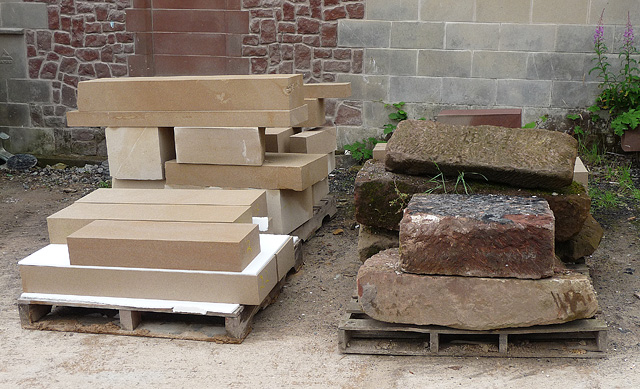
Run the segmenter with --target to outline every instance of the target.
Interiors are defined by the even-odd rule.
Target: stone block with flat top
[[[396,172],[417,175],[436,175],[440,173],[449,176],[458,176],[461,172],[482,174],[490,182],[502,183],[517,187],[555,189],[570,185],[573,179],[574,166],[577,153],[577,141],[572,137],[563,133],[539,129],[517,129],[489,126],[461,126],[421,120],[405,120],[400,123],[387,144],[385,162],[387,169]]]
[[[146,180],[164,180],[164,163],[168,160],[175,158],[175,152],[173,128],[167,127],[107,127],[105,131],[110,173],[114,178],[121,179]]]
[[[401,272],[400,257],[397,249],[391,249],[379,253],[370,258],[360,267],[357,277],[358,298],[364,312],[374,319],[386,322],[444,326],[461,329],[484,330],[565,323],[574,320],[593,317],[598,309],[596,295],[588,276],[575,273],[558,274],[546,279],[535,280],[471,277],[418,275]]]
[[[554,263],[554,216],[545,199],[488,195],[467,195],[443,194],[439,195],[414,195],[404,212],[400,227],[401,267],[403,271],[420,274],[537,279],[552,276]]]
[[[242,165],[261,166],[264,160],[265,146],[265,129],[256,127],[229,128],[219,127],[198,128],[194,127],[174,127],[175,136],[176,160],[179,163],[229,165]]]
[[[334,152],[337,147],[335,130],[328,129],[321,129],[305,131],[291,136],[290,139],[290,152],[293,153],[318,154],[326,154]]]
[[[275,153],[285,153],[289,152],[289,148],[290,142],[289,137],[295,133],[292,127],[277,127],[275,128],[266,128],[265,133],[265,151]]]

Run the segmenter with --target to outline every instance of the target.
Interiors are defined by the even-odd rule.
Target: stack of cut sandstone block
[[[595,292],[587,276],[567,270],[554,256],[559,229],[567,235],[567,227],[558,222],[558,213],[568,213],[572,205],[549,207],[558,194],[540,195],[548,191],[557,191],[572,184],[577,142],[566,134],[543,130],[527,130],[485,126],[459,126],[423,121],[405,121],[400,124],[387,145],[383,170],[363,169],[358,178],[368,183],[356,188],[356,212],[370,220],[385,220],[392,227],[398,222],[399,248],[382,251],[367,259],[359,271],[357,280],[359,301],[366,315],[381,321],[425,325],[439,325],[462,329],[483,330],[561,323],[594,315],[598,308]],[[384,219],[376,209],[393,212],[400,206],[400,214],[385,214],[390,220]],[[399,176],[387,185],[381,176],[389,174]],[[379,197],[386,207],[379,203],[364,205],[371,197]],[[473,189],[482,194],[463,194]],[[459,194],[454,194],[457,180]]]
[[[107,149],[114,189],[100,189],[48,218],[51,245],[20,262],[24,293],[37,293],[197,301],[258,305],[294,265],[293,239],[288,234],[312,217],[314,201],[328,194],[327,178],[336,146],[335,129],[315,129],[303,132],[300,127],[316,127],[324,124],[324,98],[349,96],[350,84],[321,84],[308,87],[302,85],[302,75],[171,77],[91,80],[79,84],[78,111],[68,113],[69,126],[106,126]],[[293,134],[275,143],[288,144],[288,149],[266,150],[272,128],[290,129]],[[259,234],[256,218],[268,219],[270,225],[265,230],[273,234]],[[222,190],[198,190],[206,187]]]

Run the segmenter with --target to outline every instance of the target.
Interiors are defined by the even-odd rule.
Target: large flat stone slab
[[[490,181],[525,188],[540,188],[555,189],[570,185],[573,179],[574,166],[577,153],[577,141],[567,134],[539,129],[518,129],[490,126],[463,126],[419,120],[405,120],[399,124],[387,145],[386,166],[390,171],[418,175],[436,175],[440,173],[455,177],[461,172],[482,174]]]
[[[538,198],[531,198],[488,195],[467,195],[443,194],[439,195],[414,195],[404,212],[404,216],[400,224],[400,238],[401,266],[403,271],[412,273],[488,277],[511,277],[529,279],[537,279],[553,275],[554,253],[554,217],[545,200]]]
[[[413,194],[428,191],[435,194],[444,193],[465,193],[461,184],[456,188],[456,179],[446,179],[443,187],[442,180],[434,180],[430,177],[410,175],[386,171],[383,163],[378,161],[367,161],[356,177],[355,186],[355,217],[358,222],[365,225],[393,230],[398,230],[399,223],[402,217],[402,210],[406,205]],[[524,189],[498,184],[492,184],[482,180],[476,181],[467,178],[466,182],[469,193],[478,194],[498,194],[512,196],[537,196],[547,200],[556,220],[555,225],[555,237],[557,242],[563,242],[577,235],[585,221],[589,212],[591,201],[583,186],[575,182],[568,186],[555,190],[544,190]]]
[[[557,324],[593,316],[598,308],[595,292],[587,276],[575,273],[558,275],[546,279],[536,280],[420,275],[405,273],[400,270],[400,256],[396,248],[379,253],[367,260],[358,273],[357,280],[359,301],[365,313],[375,319],[386,322],[425,325],[438,325],[461,329],[482,330],[552,324]]]

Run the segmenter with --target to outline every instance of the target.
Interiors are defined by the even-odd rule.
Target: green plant
[[[396,123],[390,123],[383,125],[383,133],[387,138],[394,132],[397,127],[397,123],[398,123],[404,120],[408,119],[408,113],[403,109],[406,103],[402,101],[397,103],[383,103],[385,108],[392,108],[396,110],[388,114],[389,119]],[[423,116],[417,120],[426,120]]]
[[[369,137],[368,139],[364,139],[361,141],[357,141],[351,144],[344,145],[344,148],[358,164],[362,164],[373,156],[373,149],[377,143],[385,143],[380,140],[373,137]]]
[[[608,49],[604,40],[604,31],[603,22],[604,10],[603,10],[594,35],[594,49],[596,56],[593,60],[597,63],[588,73],[596,72],[601,81],[599,86],[602,90],[596,98],[595,103],[588,110],[594,113],[604,111],[610,113],[611,127],[616,135],[621,135],[626,131],[635,128],[640,122],[640,113],[638,109],[640,105],[640,71],[637,60],[633,57],[639,52],[633,44],[634,34],[629,15],[618,57],[621,62],[621,70],[616,74],[611,71],[607,55]],[[597,120],[600,116],[596,114],[593,120]]]
[[[105,180],[107,181],[102,181],[98,182],[97,187],[100,188],[111,188],[111,184],[112,185],[110,180]]]
[[[525,124],[522,128],[527,129],[539,128],[540,125],[548,120],[548,115],[541,115],[536,121],[530,122]]]
[[[608,190],[603,190],[594,186],[589,188],[589,195],[591,198],[591,204],[592,208],[597,209],[605,209],[617,207],[623,204],[622,202],[616,193],[612,191]]]
[[[478,175],[482,177],[487,181],[489,180],[483,174],[472,172],[471,173],[459,172],[458,175],[454,189],[454,192],[458,194],[457,189],[460,183],[463,187],[466,195],[467,194],[468,195],[471,190],[471,188],[467,185],[465,177],[466,173],[467,174],[471,175],[472,174]]]

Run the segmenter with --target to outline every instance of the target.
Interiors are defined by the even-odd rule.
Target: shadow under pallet
[[[463,330],[445,327],[388,323],[375,320],[363,313],[356,300],[352,300],[344,319],[339,326],[339,352],[347,354],[433,356],[496,357],[563,358],[601,358],[606,356],[607,327],[603,320],[596,318],[578,320],[563,324],[534,326],[523,328],[511,328],[483,331]]]

